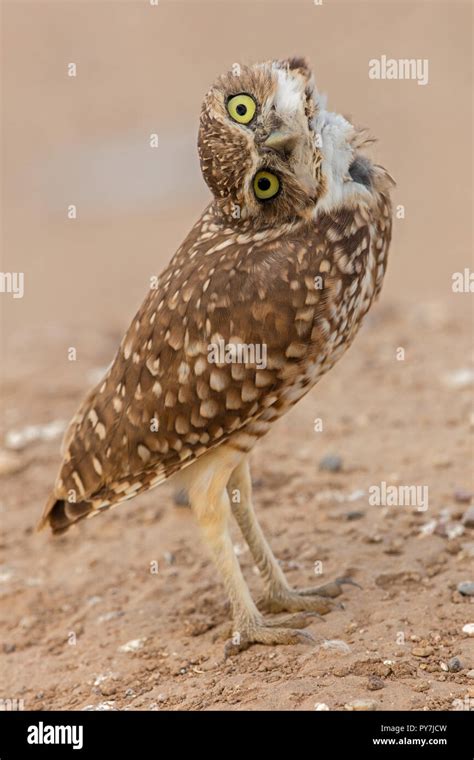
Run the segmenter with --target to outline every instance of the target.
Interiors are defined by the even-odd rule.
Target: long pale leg
[[[353,583],[348,579],[341,579],[322,586],[298,590],[291,589],[265,538],[254,512],[251,495],[251,480],[248,459],[243,458],[232,473],[227,486],[232,511],[248,544],[263,581],[265,589],[265,595],[261,605],[263,609],[272,612],[305,610],[325,614],[335,607],[335,603],[330,600],[341,593],[341,586],[344,582]]]
[[[225,649],[229,653],[245,648],[252,643],[279,644],[307,643],[312,641],[311,637],[301,631],[268,625],[256,607],[243,577],[232,543],[229,530],[231,512],[229,499],[226,489],[230,474],[235,467],[236,452],[228,452],[221,446],[213,456],[208,455],[202,463],[196,463],[188,487],[189,500],[198,522],[205,541],[210,549],[213,560],[222,577],[231,604],[233,624],[233,633],[232,640]]]

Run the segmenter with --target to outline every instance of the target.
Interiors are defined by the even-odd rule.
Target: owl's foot
[[[263,626],[270,628],[277,628],[275,627],[300,629],[305,628],[311,624],[317,618],[323,620],[320,614],[314,611],[299,611],[299,612],[288,614],[281,614],[275,615],[270,618],[260,618],[259,623]],[[232,638],[236,630],[236,626],[229,622],[219,629],[218,638],[223,639],[228,639]]]
[[[298,612],[287,614],[276,615],[271,618],[265,618],[265,627],[274,627],[293,628],[297,629],[304,628],[310,625],[314,620],[316,618],[322,619],[321,615],[316,611],[298,611]]]
[[[290,612],[307,611],[317,612],[321,615],[325,615],[334,609],[343,609],[343,604],[331,601],[342,593],[342,586],[345,584],[353,585],[359,587],[357,583],[348,578],[342,578],[331,582],[322,586],[314,587],[299,590],[288,588],[280,588],[267,596],[259,602],[259,608],[268,612],[279,612],[286,611]]]
[[[315,645],[318,641],[310,634],[300,629],[293,629],[293,625],[297,623],[304,626],[312,622],[307,618],[301,617],[301,613],[297,615],[282,616],[279,621],[266,621],[255,623],[241,631],[235,629],[230,640],[226,642],[224,653],[225,658],[236,654],[248,648],[253,644],[275,645],[282,644],[289,645],[298,644]]]

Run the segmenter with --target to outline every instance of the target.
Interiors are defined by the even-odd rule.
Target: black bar
[[[98,751],[117,752],[117,756],[138,758],[190,751],[220,758],[230,752],[253,758],[258,750],[268,756],[273,750],[279,758],[285,746],[299,756],[322,757],[322,752],[347,753],[346,758],[361,757],[452,758],[456,760],[471,760],[474,756],[474,713],[470,711],[432,712],[245,712],[241,711],[225,712],[164,712],[111,711],[107,712],[13,712],[0,712],[0,760],[17,760],[24,757],[95,757]],[[51,744],[49,739],[71,742]]]

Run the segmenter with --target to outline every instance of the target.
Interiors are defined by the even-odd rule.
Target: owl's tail
[[[42,531],[48,524],[51,529],[53,534],[60,534],[66,532],[70,526],[89,515],[93,510],[92,504],[86,502],[70,503],[62,499],[58,499],[54,492],[48,500],[45,506],[42,517],[36,527],[36,531]]]

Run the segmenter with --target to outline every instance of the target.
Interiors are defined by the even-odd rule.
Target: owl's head
[[[268,224],[306,215],[324,191],[324,178],[322,174],[322,158],[315,129],[317,106],[313,96],[313,78],[306,60],[298,57],[285,60],[268,62],[251,66],[234,66],[233,70],[219,78],[206,95],[201,114],[198,146],[203,176],[221,208],[235,218],[260,220]]]

